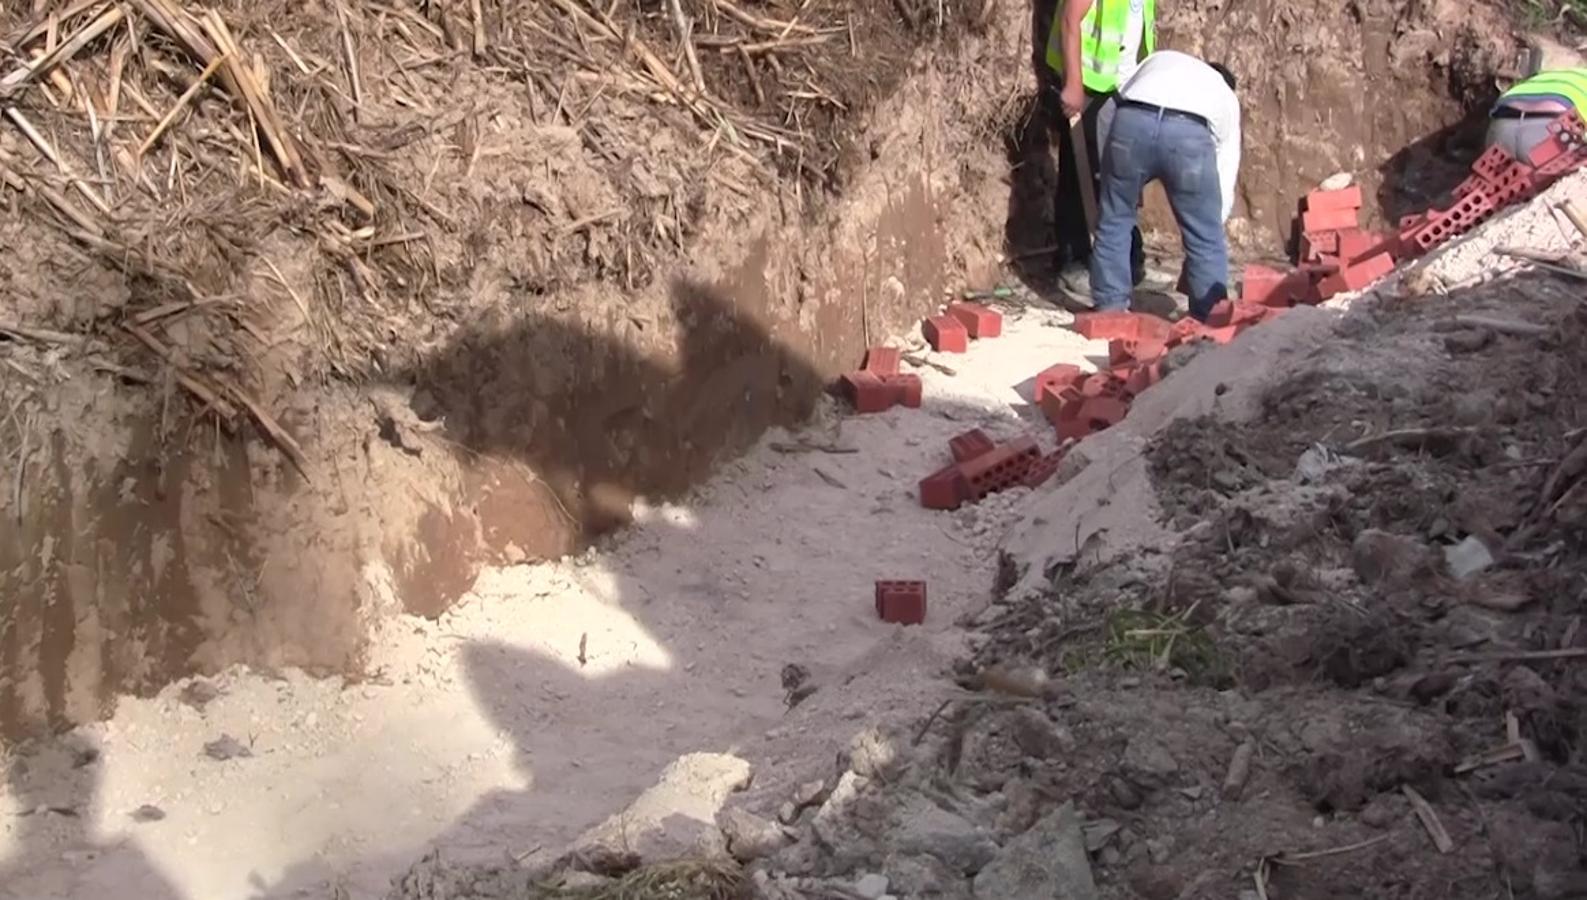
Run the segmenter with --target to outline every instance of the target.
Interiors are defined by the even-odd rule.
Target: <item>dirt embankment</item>
[[[1012,61],[1037,42],[1030,8],[1012,3],[689,3],[699,80],[664,3],[620,4],[604,13],[583,1],[486,4],[485,18],[410,2],[370,7],[222,3],[217,10],[300,164],[287,172],[256,108],[237,109],[224,58],[213,86],[192,86],[206,66],[178,3],[136,2],[15,103],[59,164],[14,127],[0,129],[10,217],[5,220],[3,440],[23,450],[0,502],[20,525],[0,540],[0,591],[19,599],[0,622],[0,729],[15,734],[96,717],[117,691],[149,689],[180,673],[239,663],[356,672],[371,625],[401,610],[433,615],[465,592],[482,563],[556,555],[625,521],[632,496],[679,492],[770,424],[800,418],[823,383],[873,339],[900,331],[954,279],[989,273],[1000,220],[1017,249],[1048,241],[1050,167],[1030,74]],[[1232,65],[1251,85],[1295,84],[1248,118],[1247,206],[1275,210],[1332,170],[1371,168],[1399,141],[1452,124],[1471,103],[1497,45],[1467,34],[1482,12],[1383,2],[1380,18],[1305,10],[1273,30],[1265,3],[1217,15],[1212,3],[1188,2],[1168,15],[1166,39],[1193,50],[1248,19],[1253,41]],[[1382,71],[1403,103],[1354,150],[1328,153],[1318,134],[1361,120]],[[1357,63],[1381,21],[1404,33],[1430,27],[1441,40],[1391,65]],[[48,3],[0,14],[8,46],[45,47]],[[1314,46],[1314,64],[1353,88],[1307,93],[1308,80],[1280,64],[1296,45]],[[77,4],[55,24],[67,36],[100,20],[104,9]],[[1012,171],[996,142],[1021,133]],[[1450,46],[1450,63],[1417,69]]]
[[[94,718],[118,691],[155,688],[174,675],[236,663],[356,672],[372,623],[401,610],[433,615],[461,596],[484,561],[556,556],[625,521],[632,496],[678,493],[770,424],[801,418],[827,379],[879,336],[899,331],[942,293],[944,271],[976,271],[995,255],[982,216],[998,215],[997,160],[983,146],[1014,86],[989,76],[1023,23],[974,4],[690,4],[699,83],[662,4],[623,5],[603,13],[587,3],[492,4],[484,21],[407,3],[357,10],[224,4],[218,10],[303,165],[297,175],[279,166],[272,141],[229,101],[230,69],[182,101],[204,67],[179,4],[158,1],[118,11],[77,5],[56,23],[67,36],[117,17],[17,103],[65,168],[45,160],[17,128],[0,129],[10,203],[4,269],[5,441],[22,449],[1,503],[20,526],[0,539],[0,591],[15,598],[0,629],[0,724],[10,734]],[[48,29],[14,10],[0,16],[9,45],[43,46]],[[94,181],[62,179],[62,171],[103,173]]]

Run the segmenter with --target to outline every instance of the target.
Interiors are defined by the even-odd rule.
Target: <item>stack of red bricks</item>
[[[990,494],[1017,486],[1036,487],[1046,482],[1056,471],[1062,459],[1061,451],[1044,455],[1031,437],[1023,436],[1003,444],[996,444],[982,429],[974,429],[950,439],[949,448],[953,462],[919,482],[920,503],[928,509],[953,510],[967,502],[977,502]]]
[[[1380,233],[1362,230],[1358,223],[1362,198],[1359,186],[1333,191],[1316,191],[1306,197],[1299,218],[1298,267],[1286,273],[1263,266],[1246,266],[1241,294],[1245,300],[1277,307],[1319,303],[1343,292],[1362,290],[1391,272],[1397,263],[1414,258],[1474,228],[1505,207],[1530,198],[1587,160],[1586,126],[1574,110],[1550,124],[1550,139],[1533,149],[1526,164],[1518,161],[1501,147],[1491,147],[1472,165],[1470,176],[1456,188],[1451,206],[1401,218],[1394,232]]]
[[[970,339],[996,338],[1001,334],[1001,314],[980,304],[968,302],[950,303],[944,313],[929,317],[922,323],[922,331],[930,346],[938,352],[951,353],[966,353]]]

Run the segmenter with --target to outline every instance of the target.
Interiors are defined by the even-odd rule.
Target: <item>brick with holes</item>
[[[984,455],[995,448],[995,443],[982,429],[976,428],[962,433],[950,439],[949,444],[950,451],[956,463],[964,463]]]
[[[962,323],[967,330],[970,337],[974,339],[993,338],[1000,336],[1002,319],[1001,314],[980,304],[967,302],[956,302],[948,305],[947,313]]]
[[[968,347],[969,334],[962,322],[952,316],[938,315],[926,319],[922,327],[924,336],[935,351],[947,353],[964,353]]]
[[[916,625],[924,623],[927,606],[927,582],[914,580],[877,580],[874,586],[874,602],[877,615],[881,620],[893,624]]]

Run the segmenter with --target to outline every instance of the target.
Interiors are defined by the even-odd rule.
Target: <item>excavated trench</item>
[[[93,260],[68,268],[52,262],[67,240],[22,241],[39,220],[38,197],[13,198],[0,277],[18,324],[86,336],[92,353],[13,340],[0,349],[34,377],[7,378],[0,401],[21,451],[8,463],[0,551],[0,732],[12,739],[99,719],[122,693],[149,693],[178,678],[240,664],[362,677],[368,641],[394,615],[438,616],[468,591],[483,566],[562,556],[626,524],[635,499],[677,496],[774,425],[800,421],[832,377],[857,360],[866,344],[902,332],[960,282],[1000,279],[999,254],[1010,253],[1017,276],[1041,288],[1053,179],[1047,108],[1020,58],[1038,59],[1043,12],[996,1],[939,6],[857,3],[845,32],[809,55],[812,91],[830,94],[798,127],[821,131],[826,157],[780,159],[768,181],[735,156],[717,158],[718,180],[701,182],[699,125],[671,108],[649,113],[645,97],[606,98],[594,89],[560,101],[461,57],[444,64],[445,95],[498,106],[423,158],[395,165],[392,177],[416,191],[428,168],[448,225],[432,225],[430,259],[395,276],[416,298],[396,311],[348,303],[306,325],[292,313],[322,282],[292,228],[264,230],[237,241],[226,266],[194,274],[205,288],[255,300],[249,326],[267,337],[250,362],[215,360],[213,324],[171,320],[163,333],[185,366],[246,384],[302,447],[302,466],[293,465],[255,427],[219,428],[146,353],[115,340],[115,323],[166,300],[146,279]],[[1475,153],[1482,111],[1519,47],[1494,6],[1383,0],[1300,9],[1266,0],[1191,0],[1167,5],[1163,44],[1225,60],[1241,77],[1246,126],[1241,195],[1231,233],[1251,255],[1281,255],[1297,196],[1336,171],[1354,172],[1375,194],[1379,222],[1427,204]],[[773,103],[720,53],[707,54],[702,77],[745,108]],[[236,31],[265,55],[279,85],[295,76],[259,21],[224,3]],[[290,348],[300,331],[365,352],[332,365]],[[666,19],[642,2],[621,10],[655,46],[668,46]],[[306,44],[325,12],[312,7],[284,38]],[[501,38],[524,8],[508,4],[493,27]],[[1149,229],[1168,224],[1160,197],[1146,211]],[[369,55],[363,77],[372,85],[384,62]],[[577,117],[547,110],[579,101]]]

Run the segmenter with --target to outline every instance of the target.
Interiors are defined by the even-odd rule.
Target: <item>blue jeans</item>
[[[1161,180],[1182,233],[1191,316],[1203,321],[1212,307],[1228,295],[1228,254],[1222,218],[1222,197],[1213,138],[1207,125],[1185,117],[1121,104],[1115,112],[1106,147],[1102,149],[1098,223],[1090,269],[1093,304],[1097,311],[1127,309],[1132,296],[1131,235],[1137,224],[1137,210],[1146,183]]]

